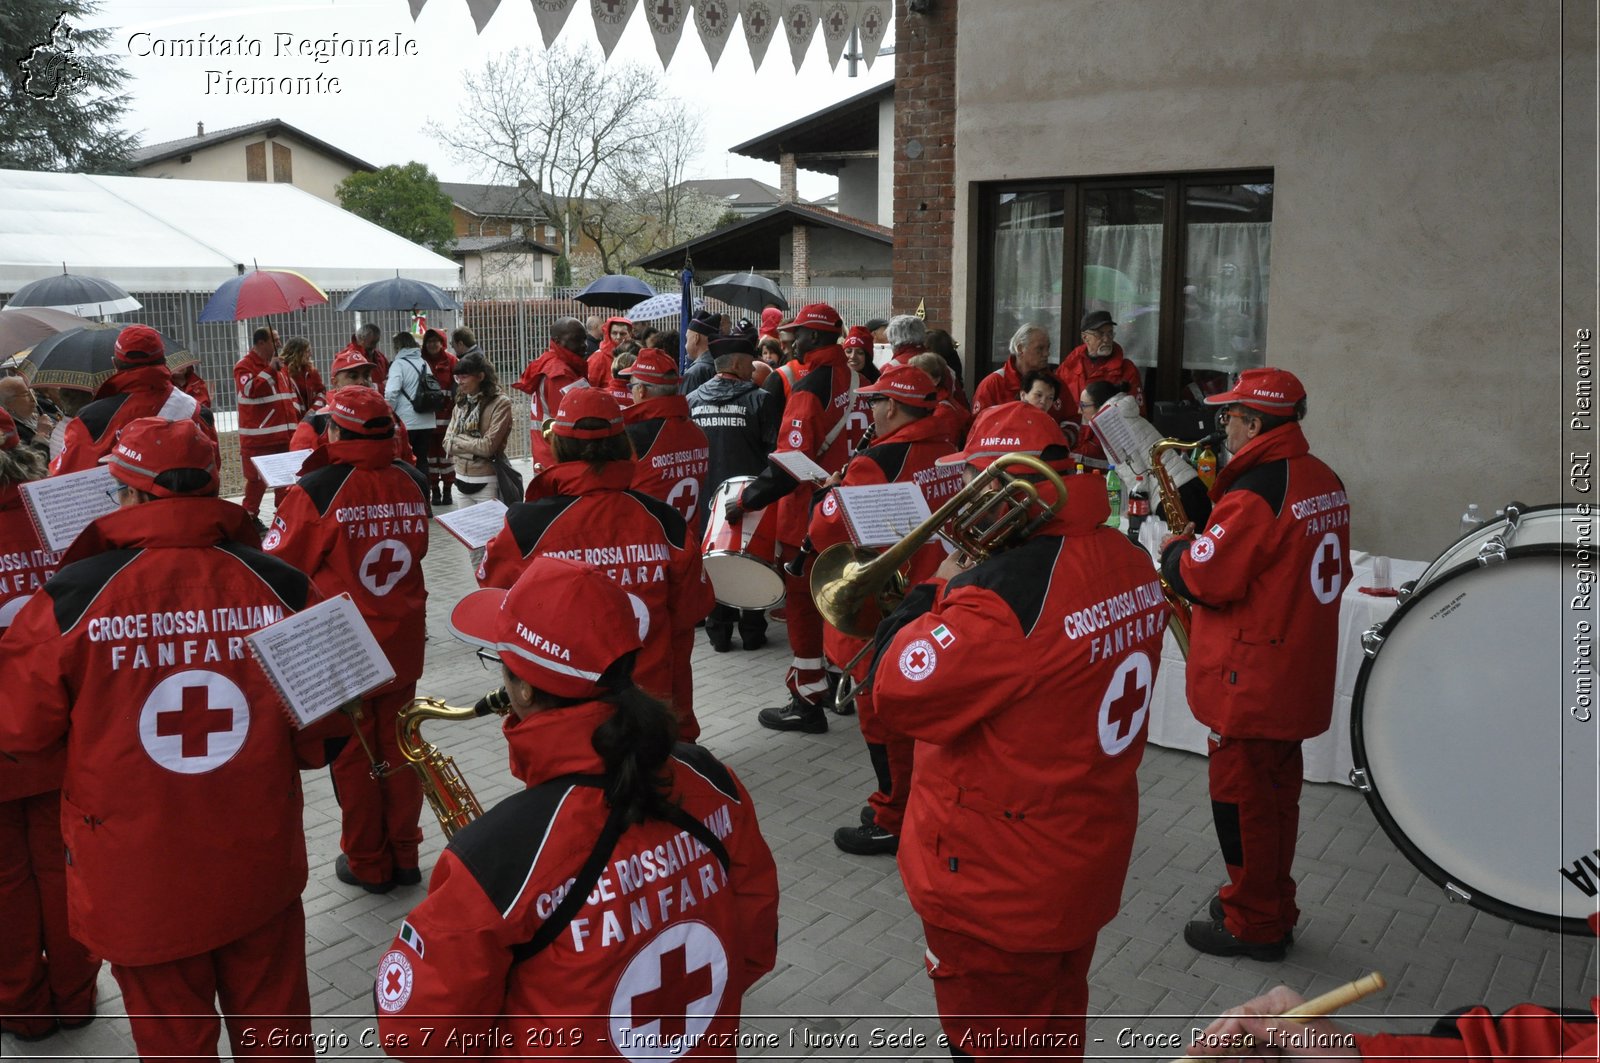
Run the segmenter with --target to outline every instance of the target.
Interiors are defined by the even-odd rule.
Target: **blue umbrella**
[[[339,311],[361,311],[448,310],[460,313],[462,308],[458,301],[442,289],[431,283],[397,277],[371,283],[358,288],[338,305]]]
[[[576,295],[575,299],[586,306],[613,308],[626,310],[657,294],[647,283],[634,277],[625,275],[605,275],[592,282]]]

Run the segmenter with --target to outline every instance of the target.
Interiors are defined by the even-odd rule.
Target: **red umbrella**
[[[200,323],[234,321],[286,313],[312,305],[327,303],[329,298],[318,286],[297,272],[277,269],[257,270],[231,278],[215,291],[198,318]]]

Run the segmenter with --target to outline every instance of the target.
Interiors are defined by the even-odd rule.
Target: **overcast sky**
[[[543,49],[542,38],[529,0],[505,0],[479,37],[464,0],[430,0],[414,23],[407,0],[324,0],[320,3],[238,0],[104,0],[97,23],[114,28],[112,49],[130,75],[128,122],[148,144],[193,135],[198,121],[211,130],[273,118],[291,123],[376,165],[423,160],[444,180],[482,180],[421,136],[429,119],[447,125],[461,100],[461,71],[519,44]],[[819,32],[797,74],[781,29],[756,73],[739,27],[713,70],[691,21],[664,76],[671,90],[702,116],[704,145],[692,177],[746,176],[778,184],[777,165],[727,154],[730,146],[889,80],[893,73],[893,56],[885,56],[852,80],[843,61],[831,71]],[[298,38],[391,38],[396,32],[416,39],[416,58],[335,58],[323,65],[300,57],[273,58],[277,33],[292,33]],[[242,36],[262,40],[262,56],[161,57],[130,54],[130,38],[141,32],[160,40]],[[236,77],[337,76],[342,91],[338,94],[258,96],[227,94],[208,84],[207,70],[232,71]],[[636,9],[610,60],[661,66],[644,14]],[[590,45],[600,55],[587,0],[577,0],[558,42]],[[800,195],[811,200],[837,190],[834,177],[799,170]],[[151,50],[142,37],[131,50]]]

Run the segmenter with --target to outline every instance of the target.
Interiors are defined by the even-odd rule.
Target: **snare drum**
[[[1513,546],[1571,542],[1576,533],[1577,508],[1558,504],[1548,504],[1531,507],[1513,501],[1506,506],[1504,515],[1490,520],[1464,534],[1427,567],[1406,593],[1415,593],[1431,581],[1457,565],[1496,553]]]
[[[746,512],[738,524],[730,524],[725,515],[726,505],[740,497],[745,487],[754,481],[754,477],[744,476],[727,479],[715,493],[706,514],[706,529],[702,544],[704,570],[711,582],[716,600],[723,605],[741,609],[764,610],[777,604],[784,598],[784,581],[778,564],[779,548],[776,538],[777,506]]]
[[[1527,926],[1584,934],[1600,888],[1600,857],[1596,851],[1596,723],[1579,719],[1573,707],[1587,703],[1594,688],[1568,673],[1577,653],[1573,634],[1596,625],[1593,608],[1571,609],[1573,547],[1548,543],[1510,547],[1500,562],[1462,562],[1420,587],[1388,620],[1366,632],[1352,710],[1353,784],[1363,791],[1379,823],[1405,856],[1452,898]]]

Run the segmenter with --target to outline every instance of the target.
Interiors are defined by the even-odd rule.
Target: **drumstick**
[[[1386,981],[1381,972],[1374,972],[1322,994],[1295,1007],[1277,1018],[1298,1023],[1302,1023],[1329,1015],[1386,987]],[[1201,1063],[1201,1061],[1240,1053],[1250,1047],[1251,1042],[1246,1038],[1243,1043],[1221,1046],[1218,1052],[1205,1056],[1185,1056],[1173,1063]]]

